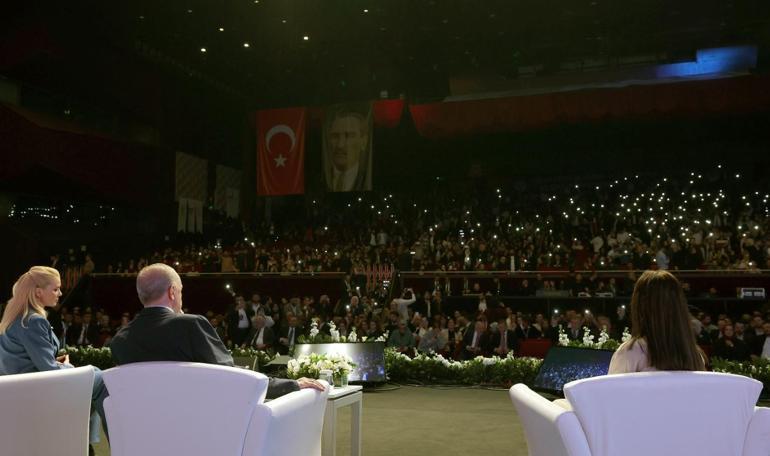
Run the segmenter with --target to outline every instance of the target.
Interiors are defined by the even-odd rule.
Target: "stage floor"
[[[523,432],[506,390],[491,390],[471,388],[417,387],[387,385],[383,390],[363,393],[363,456],[466,456],[474,454],[492,454],[518,456],[527,456],[527,450]],[[340,409],[338,428],[337,454],[341,456],[348,455],[350,448],[350,408]],[[95,446],[97,456],[110,455],[106,442]]]

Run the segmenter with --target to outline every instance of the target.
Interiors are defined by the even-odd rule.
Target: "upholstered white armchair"
[[[150,362],[125,365],[105,371],[103,377],[110,394],[104,404],[110,433],[111,455],[116,456],[188,455],[249,456],[274,456],[312,453],[287,453],[282,451],[279,443],[288,442],[287,448],[320,446],[324,407],[316,407],[319,402],[325,405],[327,392],[304,390],[289,394],[268,403],[264,403],[268,380],[266,376],[249,370],[197,363],[163,362]]]
[[[0,455],[51,455],[82,456],[88,453],[88,430],[94,374],[90,366],[24,374],[0,376]]]
[[[646,372],[632,374],[601,376],[569,383],[563,388],[569,404],[566,408],[550,402],[522,384],[514,385],[508,393],[521,419],[527,439],[530,456],[639,456],[671,454],[701,456],[770,456],[770,409],[755,406],[763,385],[759,382],[742,376],[705,372]]]

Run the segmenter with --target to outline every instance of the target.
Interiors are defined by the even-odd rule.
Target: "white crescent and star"
[[[273,136],[283,133],[290,137],[291,143],[290,152],[293,151],[296,144],[296,136],[293,130],[288,126],[284,124],[274,125],[265,135],[265,142],[268,153],[271,153],[271,140]],[[276,167],[284,167],[288,157],[284,157],[282,153],[279,153],[277,157],[272,159],[276,162]]]

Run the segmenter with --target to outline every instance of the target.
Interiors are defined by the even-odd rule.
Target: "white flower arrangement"
[[[584,326],[583,328],[584,332],[583,337],[583,345],[587,347],[592,347],[596,345],[595,340],[595,336],[592,335],[589,328]]]
[[[625,327],[623,333],[622,332],[621,342],[624,343],[632,338],[632,336],[630,332],[628,327]]]
[[[311,323],[311,328],[309,334],[311,339],[314,339],[319,333],[318,325],[318,321],[314,318]]]
[[[609,334],[608,334],[606,326],[603,326],[599,336],[599,338],[596,344],[596,345],[600,347],[606,342],[610,340]]]
[[[356,332],[356,328],[354,327],[352,327],[350,332],[347,338],[347,342],[354,343],[358,341],[358,338]]]
[[[569,346],[570,341],[569,337],[565,332],[562,326],[559,326],[558,345],[563,346]]]
[[[375,339],[376,342],[387,342],[387,341],[389,337],[389,331],[386,330],[382,335]]]
[[[337,330],[336,326],[333,322],[329,321],[330,334],[332,342],[340,342],[340,335],[339,330]]]
[[[287,372],[290,377],[295,378],[305,376],[307,377],[318,378],[320,370],[331,370],[334,376],[341,375],[346,375],[351,372],[355,365],[350,357],[346,355],[337,353],[331,354],[313,354],[307,355],[301,355],[296,359],[289,360],[287,367]]]
[[[491,366],[496,364],[499,362],[500,358],[495,356],[490,358],[482,357],[482,364],[485,366]]]
[[[446,359],[443,355],[439,354],[438,354],[433,357],[433,358],[438,361],[443,365],[448,368],[453,369],[451,368],[458,369],[462,367],[462,363],[458,361]]]

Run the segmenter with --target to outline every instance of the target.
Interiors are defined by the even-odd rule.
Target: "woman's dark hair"
[[[643,273],[636,283],[631,300],[631,311],[632,333],[634,340],[643,339],[647,342],[649,365],[659,370],[667,370],[700,371],[705,370],[705,357],[696,342],[694,333],[690,324],[691,319],[682,288],[678,280],[669,272],[662,270],[649,271]]]

